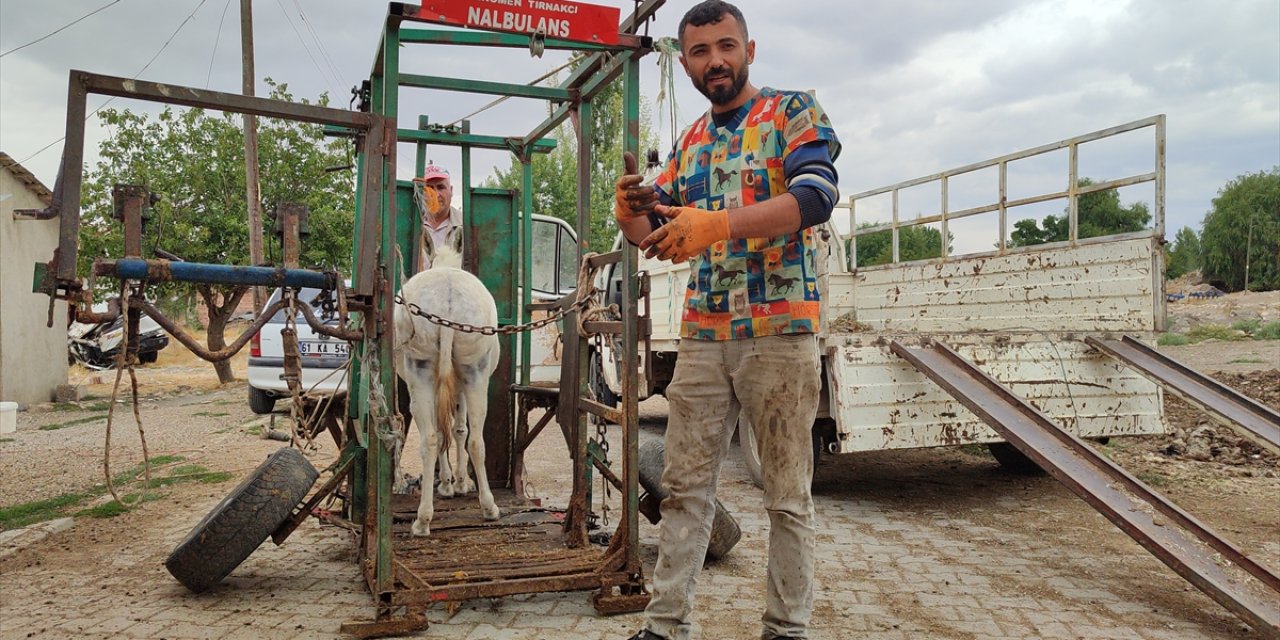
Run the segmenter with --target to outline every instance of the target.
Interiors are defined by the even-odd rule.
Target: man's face
[[[443,178],[435,178],[425,182],[425,186],[429,188],[434,188],[440,196],[442,205],[440,209],[434,217],[437,219],[443,219],[449,215],[449,209],[452,199],[452,190],[450,180]]]
[[[755,41],[745,41],[741,25],[732,15],[724,14],[719,21],[700,26],[687,25],[682,36],[682,49],[681,62],[696,88],[715,106],[724,106],[734,102],[748,82],[748,67],[754,61]]]

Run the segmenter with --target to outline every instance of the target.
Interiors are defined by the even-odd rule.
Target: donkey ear
[[[463,253],[463,235],[461,227],[456,227],[449,233],[449,241],[453,251],[460,255]]]
[[[424,226],[421,233],[422,239],[422,249],[421,264],[424,269],[431,265],[437,252],[432,235]]]

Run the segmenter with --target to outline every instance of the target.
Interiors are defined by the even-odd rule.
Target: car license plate
[[[299,341],[299,350],[301,355],[306,356],[324,356],[328,355],[347,356],[349,344],[342,340],[332,340],[330,341]]]

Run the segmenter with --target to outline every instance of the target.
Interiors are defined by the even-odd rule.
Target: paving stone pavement
[[[815,612],[811,638],[831,639],[1052,639],[1185,640],[1253,637],[1230,614],[1179,579],[1049,479],[970,488],[973,493],[992,491],[990,498],[972,496],[961,506],[896,500],[881,490],[866,498],[832,475],[816,486],[816,503],[820,521]],[[281,639],[335,638],[341,622],[371,617],[373,609],[357,570],[348,533],[309,522],[281,547],[265,544],[219,586],[201,596],[188,593],[161,566],[169,550],[219,498],[214,494],[154,520],[155,526],[132,533],[131,542],[105,546],[79,567],[57,562],[57,551],[0,575],[0,638]],[[442,609],[429,611],[431,626],[419,637],[466,640],[624,639],[641,626],[641,615],[596,616],[587,592],[469,601],[451,615]],[[728,557],[705,570],[699,586],[697,622],[704,640],[757,639],[762,602],[767,520],[740,463],[733,457],[723,471],[720,498],[739,519],[744,538]],[[1082,527],[1097,527],[1097,553],[1085,548],[1064,549],[1046,532],[1023,526],[990,526],[992,513],[1013,512],[1029,502],[1047,510],[1067,509]],[[531,460],[564,460],[559,430],[550,428],[538,439]],[[537,477],[542,495],[553,496],[567,486],[567,471]],[[643,557],[648,570],[656,557],[656,528],[642,522]],[[1116,569],[1116,552],[1127,555],[1126,569]],[[902,479],[907,497],[918,476]],[[124,517],[103,526],[130,527]],[[643,437],[659,437],[651,423]],[[555,466],[539,462],[535,474]],[[1008,495],[1015,485],[1026,495]]]

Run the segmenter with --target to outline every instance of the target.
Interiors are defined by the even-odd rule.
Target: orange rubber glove
[[[615,217],[620,222],[624,222],[649,215],[657,201],[657,194],[652,186],[641,184],[644,178],[639,173],[637,160],[633,154],[628,152],[624,154],[624,165],[625,175],[621,176],[615,184]]]
[[[640,243],[640,248],[648,258],[656,257],[674,262],[683,262],[701,253],[713,244],[730,238],[728,210],[710,211],[687,207],[672,207],[657,205],[654,212],[669,218],[669,222],[653,232]]]
[[[443,198],[436,187],[424,184],[422,188],[421,195],[423,205],[424,213],[433,217],[438,215],[442,210],[444,206]]]

